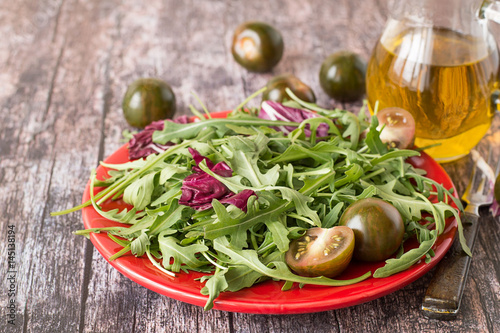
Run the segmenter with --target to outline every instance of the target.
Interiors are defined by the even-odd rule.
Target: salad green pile
[[[123,227],[100,228],[76,231],[78,235],[103,232],[124,248],[109,259],[113,260],[129,252],[136,256],[147,256],[158,269],[170,275],[188,270],[209,273],[201,279],[206,283],[201,292],[209,296],[205,308],[210,309],[220,292],[237,291],[268,279],[285,280],[283,290],[291,288],[293,283],[338,286],[356,283],[372,276],[371,272],[350,280],[338,280],[322,277],[305,277],[294,274],[285,263],[284,256],[291,241],[300,237],[311,227],[331,228],[336,225],[347,205],[363,198],[377,197],[391,203],[399,210],[405,222],[405,239],[416,237],[420,246],[406,252],[401,248],[396,258],[388,259],[385,265],[374,272],[373,277],[382,278],[405,270],[424,257],[428,260],[433,256],[432,248],[439,234],[444,231],[446,217],[455,215],[463,248],[468,251],[462,236],[458,210],[450,205],[452,199],[461,210],[461,204],[446,188],[425,176],[423,171],[406,162],[406,158],[419,155],[419,151],[390,148],[380,140],[377,118],[367,119],[363,110],[357,115],[344,110],[327,110],[295,98],[286,105],[318,114],[299,123],[257,118],[258,109],[237,108],[224,119],[200,117],[200,121],[184,124],[166,121],[163,130],[154,131],[153,141],[162,144],[173,143],[163,152],[121,164],[100,163],[109,170],[109,178],[97,180],[94,171],[91,176],[91,194],[97,186],[106,188],[93,196],[89,202],[61,213],[67,213],[91,204],[104,218],[123,223]],[[209,209],[199,210],[179,203],[184,179],[194,173],[194,167],[211,176],[233,193],[251,190],[255,194],[249,196],[244,209],[212,199]],[[192,154],[193,149],[214,163],[224,162],[232,171],[228,178],[211,170],[205,158],[197,165]],[[106,211],[101,207],[106,200],[118,198],[132,205],[132,209]],[[329,129],[320,137],[316,134],[321,127]],[[438,202],[432,203],[429,196],[437,196]],[[292,130],[287,132],[279,129],[284,126]]]

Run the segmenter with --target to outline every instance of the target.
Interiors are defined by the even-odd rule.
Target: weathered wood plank
[[[80,311],[80,290],[83,280],[83,260],[84,240],[74,238],[70,231],[81,223],[77,214],[56,219],[49,216],[49,212],[62,209],[80,202],[81,196],[75,189],[84,185],[88,174],[87,166],[96,163],[98,146],[93,145],[93,137],[99,137],[99,128],[94,125],[100,118],[86,102],[91,99],[98,82],[86,82],[85,72],[68,70],[68,59],[71,59],[72,46],[66,44],[64,33],[59,30],[60,12],[65,3],[52,1],[34,4],[28,2],[8,9],[6,17],[10,20],[9,42],[19,44],[8,48],[11,52],[2,73],[10,76],[8,82],[12,85],[2,96],[1,133],[7,135],[2,142],[1,168],[3,175],[1,201],[7,212],[2,217],[2,232],[8,223],[15,225],[17,231],[16,246],[16,258],[18,266],[16,303],[18,308],[15,326],[6,324],[2,315],[1,328],[8,332],[77,331]],[[78,87],[78,81],[88,88],[87,93]],[[2,302],[8,298],[2,296]]]
[[[137,78],[151,76],[158,77],[170,83],[177,97],[178,114],[187,114],[188,104],[193,103],[192,91],[196,92],[210,109],[225,104],[235,95],[230,89],[239,89],[237,85],[226,79],[221,69],[225,60],[219,56],[223,48],[221,44],[217,50],[217,35],[213,36],[216,41],[209,41],[210,36],[204,35],[197,24],[197,18],[202,8],[178,4],[174,2],[166,4],[159,1],[150,1],[147,6],[132,2],[116,6],[107,14],[114,19],[107,42],[109,61],[105,79],[109,82],[107,89],[109,98],[105,121],[105,131],[104,156],[109,155],[120,146],[121,130],[128,127],[123,118],[121,107],[121,100],[127,85]],[[228,313],[223,312],[204,312],[202,308],[196,307],[161,296],[138,285],[117,273],[98,253],[94,251],[85,319],[85,332],[127,332],[131,330],[139,332],[160,332],[164,331],[181,332],[199,331],[214,332],[230,332]],[[213,46],[204,57],[197,56],[207,50],[201,45],[206,43]],[[218,10],[210,3],[205,3],[206,10]],[[112,41],[114,36],[123,36],[121,40]],[[218,93],[205,88],[214,87]],[[218,82],[217,89],[212,79]],[[190,43],[178,43],[186,40]],[[159,16],[155,13],[165,13]]]

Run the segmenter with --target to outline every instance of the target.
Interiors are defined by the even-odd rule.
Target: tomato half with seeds
[[[339,225],[348,227],[353,230],[355,237],[355,244],[353,258],[357,260],[374,262],[385,260],[395,253],[399,248],[402,242],[405,231],[405,226],[401,215],[397,209],[391,204],[381,199],[375,198],[366,198],[355,202],[347,207],[340,219]]]
[[[376,115],[379,122],[378,130],[382,130],[379,138],[391,148],[407,149],[413,147],[415,136],[415,121],[411,113],[404,109],[397,107],[389,107],[378,111]]]
[[[346,269],[352,258],[355,243],[354,232],[348,227],[342,226],[339,226],[327,229],[316,227],[307,230],[305,235],[291,242],[289,250],[286,252],[285,259],[288,266],[298,275],[310,277],[324,276],[332,278],[340,274]]]

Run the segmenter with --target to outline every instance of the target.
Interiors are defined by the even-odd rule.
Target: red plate
[[[457,228],[457,221],[453,218],[449,218],[444,233],[438,237],[434,248],[435,256],[428,265],[422,260],[407,270],[386,278],[371,278],[353,285],[338,287],[331,287],[307,285],[300,289],[297,284],[290,290],[284,292],[280,290],[284,282],[267,281],[237,292],[224,292],[216,300],[213,308],[226,311],[267,314],[285,314],[310,313],[331,310],[355,305],[373,300],[395,291],[409,284],[422,276],[439,262],[452,244]],[[147,257],[137,258],[129,253],[109,263],[115,268],[130,279],[151,290],[174,299],[204,307],[208,297],[199,293],[204,284],[194,279],[204,275],[196,272],[188,273],[177,273],[175,278],[161,272],[153,266]],[[421,157],[411,159],[412,164],[427,171],[427,176],[448,188],[456,190],[450,178],[438,163],[423,152]],[[106,260],[122,248],[103,233],[89,235],[92,243]],[[120,225],[102,217],[91,206],[83,209],[82,213],[85,229]],[[338,279],[350,279],[361,275],[369,271],[373,272],[385,263],[365,263],[351,262],[348,268]],[[128,161],[127,145],[124,145],[104,161],[111,164],[122,163]],[[103,205],[105,209],[124,208],[125,204],[119,201]],[[106,168],[98,167],[97,176],[100,180],[106,173]],[[88,183],[83,196],[83,202],[90,200]],[[228,112],[220,112],[213,115],[217,117],[225,117]],[[415,242],[407,245],[409,248],[417,246]]]

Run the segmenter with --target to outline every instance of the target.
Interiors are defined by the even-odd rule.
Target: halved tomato
[[[388,144],[390,148],[408,149],[413,147],[415,136],[415,121],[411,113],[404,109],[397,107],[389,107],[378,111],[376,115],[379,122],[379,130],[385,125],[381,132],[380,139],[384,142]]]
[[[344,271],[350,262],[352,257],[355,243],[354,232],[348,227],[342,226],[338,226],[328,229],[316,227],[307,230],[305,235],[291,242],[290,247],[285,256],[286,262],[290,268],[297,274],[303,276],[314,277],[318,276],[335,277]]]

